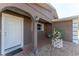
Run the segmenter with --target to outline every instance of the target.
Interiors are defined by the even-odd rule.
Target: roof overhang
[[[65,21],[74,20],[79,18],[79,15],[75,16],[67,17],[66,18],[54,19],[51,21],[54,22]]]

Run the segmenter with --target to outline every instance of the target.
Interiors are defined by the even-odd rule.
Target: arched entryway
[[[33,18],[32,15],[25,11],[22,10],[16,7],[12,7],[12,6],[6,7],[2,9],[2,11],[1,11],[1,20],[0,21],[1,23],[0,23],[0,29],[1,29],[1,47],[0,48],[1,48],[1,54],[5,55],[6,53],[11,52],[13,50],[17,49],[17,47],[19,47],[20,45],[14,46],[14,43],[13,46],[10,46],[8,42],[8,45],[7,46],[9,45],[8,49],[5,49],[4,43],[6,43],[4,42],[5,38],[4,38],[5,36],[4,36],[5,35],[4,28],[3,28],[4,27],[4,23],[3,23],[4,21],[3,21],[4,15],[2,14],[11,15],[14,19],[17,18],[18,20],[21,19],[21,18],[25,20],[22,21],[23,25],[22,25],[23,27],[20,28],[23,28],[22,31],[20,34],[23,33],[23,35],[22,35],[23,38],[22,38],[23,40],[22,40],[22,43],[20,49],[21,47],[28,47],[28,46],[32,45],[32,47],[31,48],[33,48],[33,44],[35,44],[33,43],[33,38],[32,38],[33,36],[32,36],[32,31],[34,30],[32,29],[32,21],[33,21]],[[9,38],[9,35],[11,35],[13,33],[9,31],[7,31],[10,32],[11,34],[8,35]],[[10,17],[7,17],[5,18],[6,21],[6,18],[11,19]],[[19,31],[18,33],[15,34],[20,35],[18,33],[21,32]],[[19,21],[18,22],[16,22],[17,25]],[[15,29],[19,29],[17,27]],[[14,27],[17,26],[14,24],[15,25]],[[10,25],[11,25],[13,22]],[[7,29],[9,26],[8,26]],[[10,27],[11,28],[11,26]],[[6,28],[5,29],[6,30]],[[18,30],[16,32],[18,31]],[[8,33],[6,32],[6,33]],[[16,36],[14,35],[14,36]],[[12,37],[14,37],[12,36]],[[17,21],[17,20],[16,20]],[[8,21],[9,22],[9,21]],[[15,23],[15,22],[14,22]],[[8,23],[7,24],[8,24]],[[18,25],[19,26],[19,25]],[[20,25],[21,26],[21,25]],[[12,27],[13,28],[13,27]],[[12,30],[12,29],[11,29]],[[15,31],[14,31],[15,32]],[[7,34],[6,34],[7,35]],[[10,36],[11,37],[11,36]],[[19,38],[19,37],[18,37]],[[8,40],[7,41],[8,41]],[[16,40],[15,40],[16,41]],[[16,44],[17,44],[17,43]],[[19,43],[18,43],[19,44]],[[9,51],[10,50],[10,51]],[[7,52],[6,52],[7,51]]]

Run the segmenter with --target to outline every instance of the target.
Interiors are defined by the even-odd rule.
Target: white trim
[[[5,16],[7,15],[11,15],[9,14],[2,13],[2,17],[1,21],[2,19],[1,26],[2,24],[1,29],[1,54],[4,55],[5,55],[6,51],[5,53],[4,43],[4,39],[5,33],[4,31],[5,27],[4,28],[5,22]],[[24,30],[23,29],[24,25],[23,27],[24,22],[24,18],[20,17],[21,18],[23,19],[22,24],[22,36],[21,47],[25,46],[24,45],[24,41],[23,37],[24,31],[23,33]],[[12,16],[14,16],[13,14]],[[17,17],[17,16],[16,15],[16,17]]]
[[[2,12],[2,18],[1,21],[2,19],[1,26],[2,24],[1,29],[1,54],[4,55],[5,55],[4,50],[4,27],[5,23],[4,25],[5,21],[4,19],[6,18],[4,16],[3,18],[4,14]]]
[[[22,25],[22,42],[21,40],[22,44],[21,47],[24,47],[24,38],[23,40],[24,34],[24,25],[23,27],[24,23],[24,19],[23,18]]]

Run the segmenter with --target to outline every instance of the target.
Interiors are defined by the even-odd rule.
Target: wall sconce
[[[36,15],[35,20],[39,20],[39,17],[37,16]]]

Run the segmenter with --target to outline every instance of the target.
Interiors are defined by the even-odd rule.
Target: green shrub
[[[60,29],[54,28],[54,30],[48,33],[48,38],[51,39],[63,39],[64,35],[64,32]]]

